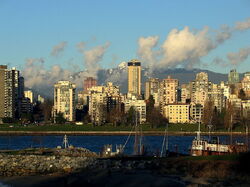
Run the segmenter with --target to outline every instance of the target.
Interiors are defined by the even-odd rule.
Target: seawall
[[[136,132],[124,131],[0,131],[0,135],[66,135],[81,135],[92,136],[90,135],[97,136],[114,136],[127,135],[131,134],[134,135],[135,133]],[[211,136],[224,135],[233,135],[244,136],[247,134],[244,132],[231,132],[233,133],[227,132],[211,132],[210,134]],[[168,135],[177,136],[192,136],[196,135],[196,132],[190,132],[176,131],[168,132]],[[154,135],[157,136],[161,136],[165,134],[165,132],[163,131],[143,131],[143,135],[148,136]],[[209,135],[209,133],[207,132],[202,132],[201,135]]]

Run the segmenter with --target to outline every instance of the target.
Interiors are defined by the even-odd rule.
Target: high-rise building
[[[145,84],[145,98],[146,100],[149,99],[150,95],[154,96],[154,94],[159,92],[160,86],[160,80],[157,78],[150,78]]]
[[[182,84],[181,87],[181,103],[186,103],[190,102],[190,93],[189,84]]]
[[[5,89],[5,75],[7,70],[7,66],[3,65],[0,65],[0,118],[2,118],[6,117],[5,112],[5,96],[6,98]]]
[[[223,93],[223,89],[221,87],[219,83],[219,85],[217,84],[212,84],[212,88],[210,92],[208,92],[208,99],[213,102],[214,106],[218,109],[217,110],[221,111],[224,106],[225,106],[225,102],[223,101],[225,101]]]
[[[133,96],[130,98],[128,98],[125,102],[125,113],[126,111],[127,113],[132,106],[137,113],[136,116],[133,117],[137,118],[139,123],[145,123],[146,121],[146,101],[144,100],[139,100],[135,98],[137,97]]]
[[[250,97],[250,72],[246,72],[248,73],[245,73],[242,81],[241,82],[241,87],[245,93],[247,97]]]
[[[97,80],[95,78],[91,77],[87,77],[84,81],[84,86],[83,84],[84,92],[87,93],[88,91],[88,89],[93,88],[91,87],[97,86]]]
[[[69,81],[58,81],[54,86],[54,109],[53,107],[54,112],[54,116],[56,116],[56,114],[61,113],[63,114],[65,119],[69,121],[74,121],[75,119],[75,95],[76,85],[72,83]]]
[[[19,92],[18,90],[19,94],[19,98],[24,98],[24,77],[19,77]]]
[[[199,72],[201,73],[197,73],[196,78],[194,81],[190,82],[189,87],[191,99],[191,101],[195,103],[196,104],[200,104],[204,105],[205,101],[208,99],[207,95],[212,89],[212,84],[208,79],[208,74],[204,72]]]
[[[164,106],[168,104],[177,103],[177,90],[179,83],[177,79],[174,79],[169,76],[165,79],[163,79],[163,80],[160,84],[160,108],[162,113],[163,111]]]
[[[0,65],[0,118],[8,117],[13,118],[18,117],[18,113],[19,111],[18,107],[19,107],[18,103],[18,99],[20,95],[19,90],[19,71],[14,68],[10,69],[10,70],[6,68],[8,67],[4,65]]]
[[[239,83],[239,73],[235,70],[237,69],[234,69],[230,71],[228,75],[228,84],[234,84]]]
[[[108,81],[106,86],[96,86],[89,89],[89,114],[91,117],[91,121],[95,123],[99,123],[100,124],[105,122],[107,115],[107,113],[112,111],[115,108],[121,111],[122,110],[121,106],[122,100],[122,96],[119,90],[119,87],[112,84],[114,83]]]
[[[140,97],[141,95],[141,62],[140,62],[137,60],[134,59],[128,62],[128,93],[137,97]]]
[[[26,90],[28,91],[24,91],[24,94],[25,98],[29,98],[31,103],[33,103],[33,92],[30,90]]]
[[[38,97],[37,101],[41,103],[44,103],[45,99],[40,95],[38,95]]]

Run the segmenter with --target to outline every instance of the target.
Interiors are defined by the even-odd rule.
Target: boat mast
[[[248,150],[249,146],[248,143],[249,145],[248,140],[248,123],[246,126],[246,145]]]
[[[65,135],[64,134],[63,145],[65,149],[69,147],[67,135]]]
[[[139,137],[138,138],[139,132],[137,120],[137,110],[135,114],[136,119],[135,122],[136,120],[135,129],[135,135],[134,150],[134,155],[139,155],[138,145],[139,141],[138,139]]]
[[[231,117],[230,128],[230,145],[232,145],[232,130],[233,120],[232,115],[231,113]]]
[[[168,148],[168,125],[166,122],[166,126],[163,140],[162,145],[162,147],[160,157],[163,157],[164,147],[166,148],[166,154],[167,154]],[[165,146],[166,143],[166,147]]]
[[[197,136],[197,140],[200,140],[200,133],[202,132],[200,130],[201,126],[200,128],[201,122],[201,108],[200,111],[199,122],[198,127]]]

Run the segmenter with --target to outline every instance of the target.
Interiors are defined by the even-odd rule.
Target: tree
[[[135,119],[136,111],[133,106],[131,106],[126,114],[126,124],[131,125],[135,124]]]
[[[93,111],[92,117],[92,121],[94,126],[96,125],[100,126],[106,122],[107,116],[107,111],[106,106],[102,103],[97,103],[96,105],[96,109],[94,113]]]
[[[32,114],[30,113],[22,113],[21,116],[21,122],[22,124],[29,123],[33,122],[34,120],[34,118]]]
[[[124,115],[119,106],[117,106],[112,109],[111,110],[108,114],[108,121],[112,123],[115,127],[116,126],[121,123],[122,119],[123,114]]]
[[[13,123],[14,121],[14,119],[10,117],[5,117],[3,118],[2,119],[3,123]]]
[[[232,94],[236,94],[237,93],[235,84],[231,84],[230,87],[230,93]]]
[[[240,89],[238,95],[239,98],[243,100],[246,99],[246,95],[243,89]]]
[[[148,122],[150,123],[151,127],[152,128],[156,128],[160,126],[165,126],[168,121],[161,113],[159,108],[153,108],[151,112],[150,110],[150,113],[147,114],[148,118]]]
[[[63,113],[59,112],[56,114],[55,120],[56,124],[63,124],[67,121],[64,117]]]
[[[203,124],[204,122],[205,126],[212,125],[212,123],[214,112],[214,104],[212,100],[206,100],[205,104],[204,105],[203,120]]]
[[[239,121],[241,125],[244,125],[242,126],[246,129],[248,129],[248,125],[250,121],[250,111],[247,109],[243,110],[245,109],[241,108],[240,116],[240,120]]]
[[[233,129],[234,119],[234,107],[232,103],[230,102],[228,102],[227,105],[225,112],[224,119],[224,124],[225,128],[229,129],[227,130]]]
[[[146,121],[149,122],[151,117],[152,117],[151,113],[152,113],[154,109],[154,105],[155,103],[154,99],[152,95],[151,94],[149,98],[146,102],[146,112],[147,116],[146,117]]]
[[[50,120],[52,116],[51,117],[53,104],[52,100],[46,99],[44,103],[41,104],[41,107],[42,113],[44,117],[44,121],[48,121]]]

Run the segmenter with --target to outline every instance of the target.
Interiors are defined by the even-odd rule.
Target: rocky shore
[[[126,157],[100,158],[97,154],[93,153],[86,149],[63,149],[39,150],[22,150],[15,154],[5,153],[0,153],[0,176],[0,182],[7,185],[21,187],[34,186],[38,187],[45,186],[115,186],[123,187],[132,186],[197,186],[250,186],[250,177],[249,179],[250,170],[249,153],[232,160],[210,160],[205,158],[205,160],[196,160],[191,157],[158,158],[152,157]]]
[[[61,173],[65,173],[74,172],[79,170],[85,168],[94,161],[97,156],[95,153],[93,153],[86,149],[81,148],[77,149],[75,148],[73,149],[30,149],[18,151],[14,152],[15,151],[9,152],[2,152],[0,155],[0,176],[25,176],[41,174]]]

